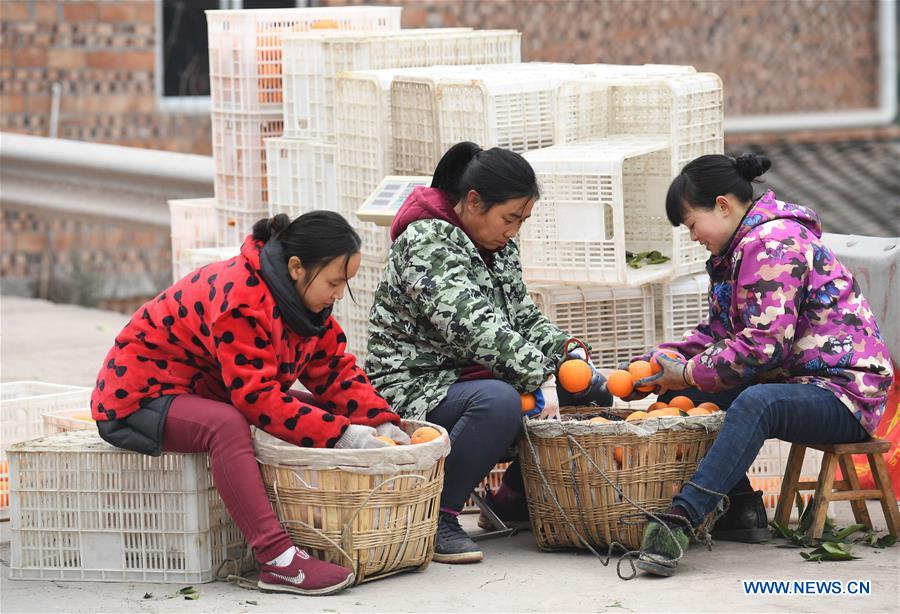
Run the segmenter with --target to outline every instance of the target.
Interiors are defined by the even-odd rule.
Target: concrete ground
[[[718,543],[711,552],[694,545],[680,566],[677,576],[669,579],[640,577],[627,583],[617,578],[613,563],[605,568],[592,554],[579,552],[543,553],[538,550],[530,533],[482,542],[486,560],[478,565],[456,566],[433,564],[423,573],[407,573],[358,586],[331,597],[311,598],[259,593],[222,582],[199,585],[200,599],[193,601],[170,597],[180,585],[38,581],[12,581],[8,579],[10,522],[0,522],[0,610],[5,613],[32,612],[122,613],[127,612],[333,612],[739,612],[833,612],[843,610],[858,612],[897,612],[900,608],[900,545],[881,551],[859,546],[854,550],[861,560],[838,563],[805,563],[796,550],[778,548],[782,541],[756,545]],[[119,314],[17,298],[1,298],[0,303],[0,381],[34,379],[59,383],[91,385],[112,339],[128,318]],[[862,596],[746,595],[741,580],[840,580],[844,585],[853,580],[871,581],[871,594]],[[839,526],[851,523],[849,505],[838,505],[835,516]],[[876,528],[885,528],[880,508],[869,506]],[[463,525],[474,529],[475,516],[466,516]]]

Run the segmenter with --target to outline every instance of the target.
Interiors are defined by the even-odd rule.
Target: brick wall
[[[168,228],[67,214],[63,215],[47,210],[4,207],[0,221],[0,273],[3,294],[41,298],[64,303],[71,303],[120,311],[129,313],[171,283],[171,248]]]
[[[208,155],[211,151],[209,117],[158,112],[154,88],[155,52],[155,4],[153,0],[65,0],[2,0],[0,7],[0,130],[48,137],[53,83],[60,86],[60,105],[57,137],[62,138]]]
[[[523,32],[523,59],[529,61],[690,64],[721,75],[725,84],[726,115],[871,108],[877,105],[877,3],[873,0],[441,0],[318,0],[318,5],[369,4],[403,5],[403,27],[469,26],[479,28],[513,28]],[[155,9],[153,0],[3,0],[0,4],[0,130],[48,135],[52,83],[60,83],[62,95],[58,137],[201,154],[211,153],[209,117],[157,112],[154,90]]]

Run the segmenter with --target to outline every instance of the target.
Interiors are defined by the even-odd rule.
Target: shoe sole
[[[711,532],[713,539],[724,541],[728,541],[746,543],[759,543],[770,540],[772,534],[768,528],[756,528],[752,529],[739,529],[716,531]]]
[[[639,559],[635,562],[635,566],[642,571],[654,575],[665,577],[672,577],[677,568],[650,561],[641,559]]]
[[[435,553],[433,556],[433,561],[435,562],[447,564],[468,564],[481,562],[483,559],[483,553],[479,551],[477,552],[471,552],[452,554],[443,554]]]
[[[350,574],[344,581],[339,584],[319,589],[303,589],[281,584],[268,584],[258,579],[257,585],[259,589],[268,592],[280,592],[297,594],[309,596],[323,596],[332,594],[338,592],[353,583],[355,578],[354,574]]]
[[[510,528],[530,530],[532,524],[527,520],[521,520],[519,521],[503,521],[506,526]],[[495,529],[487,518],[480,515],[476,525],[481,529],[490,531]]]

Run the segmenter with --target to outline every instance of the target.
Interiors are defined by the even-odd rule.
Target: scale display
[[[360,220],[369,221],[381,226],[390,226],[398,210],[414,188],[421,186],[429,186],[432,180],[432,176],[386,176],[357,211],[357,216]]]

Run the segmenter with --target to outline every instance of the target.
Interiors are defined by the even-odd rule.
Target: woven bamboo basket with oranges
[[[424,425],[436,429],[439,434],[435,439],[421,443],[373,449],[324,449],[302,448],[283,442],[258,430],[254,430],[254,445],[266,490],[277,516],[294,542],[317,558],[351,568],[355,574],[355,585],[404,571],[425,569],[432,560],[444,473],[444,458],[449,452],[449,436],[443,427],[423,422],[404,421],[401,426],[409,435]]]
[[[724,417],[722,411],[700,416],[660,416],[632,422],[624,420],[630,410],[582,408],[565,408],[559,421],[527,419],[519,451],[533,533],[539,547],[544,550],[614,546],[632,549],[639,547],[646,521],[640,508],[655,513],[664,512],[679,489],[692,475],[715,439]]]

